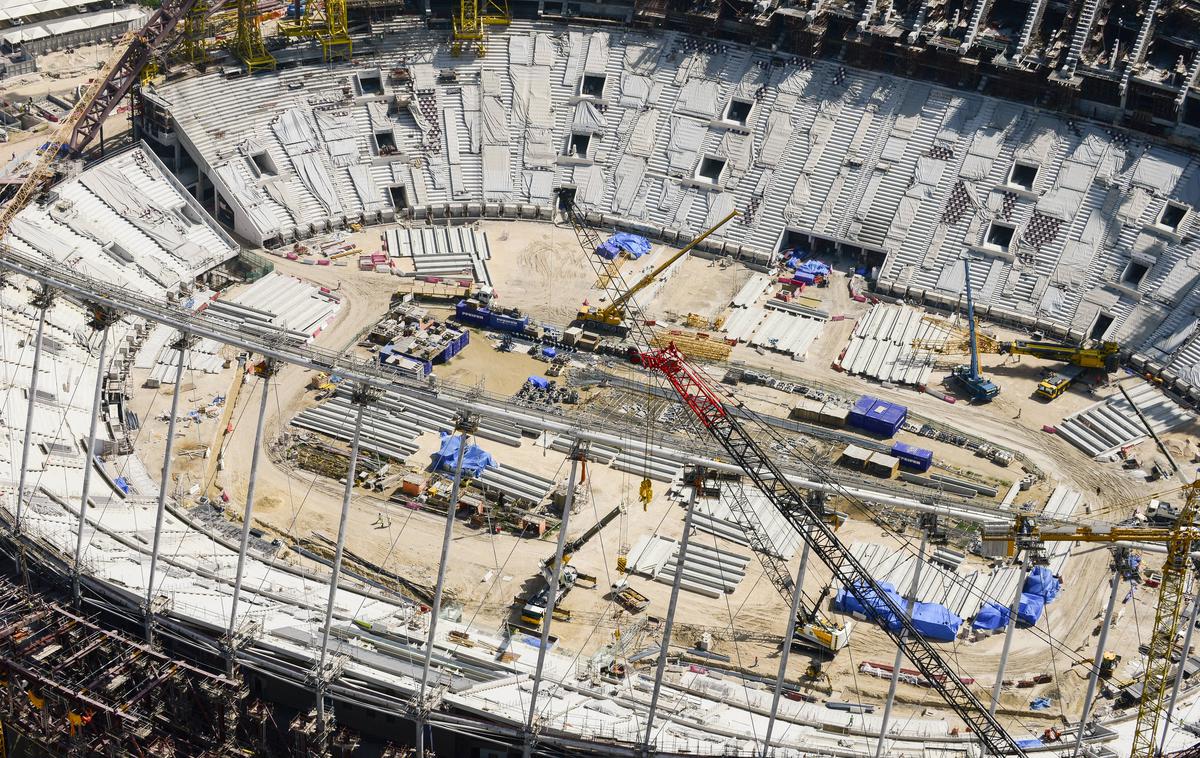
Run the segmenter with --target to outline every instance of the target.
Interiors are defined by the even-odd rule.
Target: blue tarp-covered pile
[[[455,467],[462,437],[443,432],[441,436],[441,447],[434,457],[435,468],[452,472]],[[468,445],[463,455],[463,471],[477,477],[481,475],[485,468],[499,468],[491,455],[476,445]]]
[[[792,268],[798,273],[806,274],[810,276],[819,276],[828,277],[831,270],[829,265],[816,259],[802,260],[796,257],[792,257],[787,261],[787,265]]]
[[[955,638],[963,620],[941,604],[917,602],[912,605],[912,622],[922,636],[935,641],[951,641]],[[870,620],[885,624],[893,631],[898,630],[901,625],[898,617],[888,606],[885,600],[868,588],[863,588],[868,600],[866,607],[846,587],[836,594],[832,607],[835,611],[863,616]],[[907,608],[907,603],[890,583],[880,582],[879,586],[898,608]]]
[[[1035,625],[1040,617],[1045,606],[1045,601],[1042,596],[1028,593],[1022,593],[1018,609],[1018,623],[1030,626]]]
[[[548,389],[550,385],[550,381],[542,377],[532,375],[527,378],[527,382],[538,389]]]
[[[596,254],[607,260],[613,260],[623,251],[631,258],[636,259],[649,252],[651,248],[650,242],[645,238],[638,235],[626,233],[618,233],[613,235],[596,249]]]
[[[1010,615],[1010,608],[995,602],[987,602],[976,614],[972,626],[977,629],[992,630],[1007,627]]]
[[[935,641],[954,641],[963,620],[942,604],[934,603],[916,602],[913,607],[911,619],[914,625],[922,636]]]
[[[890,629],[894,631],[899,629],[901,625],[899,619],[892,611],[884,600],[868,587],[863,586],[862,591],[867,602],[866,606],[847,588],[840,589],[835,597],[833,604],[833,610],[845,613],[862,615],[869,619],[885,624]],[[886,582],[880,582],[879,586],[897,607],[904,608],[904,602],[894,586]]]
[[[1038,566],[1032,569],[1025,582],[1023,592],[1039,596],[1047,603],[1052,602],[1059,594],[1061,587],[1061,583],[1046,566]]]

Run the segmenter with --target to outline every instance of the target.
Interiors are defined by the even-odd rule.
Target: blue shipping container
[[[529,317],[524,317],[519,318],[501,313],[494,312],[483,306],[476,308],[471,307],[464,301],[460,301],[456,304],[455,316],[459,321],[472,326],[516,333],[524,332],[529,324]]]
[[[878,399],[871,396],[862,396],[856,401],[847,419],[851,426],[886,437],[892,436],[900,429],[907,417],[907,408],[901,405]]]
[[[890,454],[899,459],[902,466],[923,472],[928,470],[931,466],[933,458],[933,454],[931,450],[921,448],[898,441],[894,443]]]

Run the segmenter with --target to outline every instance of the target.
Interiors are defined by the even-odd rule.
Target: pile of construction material
[[[923,318],[924,311],[918,308],[902,305],[877,304],[857,323],[847,347],[838,361],[839,368],[852,375],[861,375],[891,383],[925,386],[932,371],[932,357],[915,350],[912,346],[913,340],[926,338],[935,328]]]
[[[730,542],[748,547],[750,543],[746,535],[746,530],[735,511],[737,504],[730,501],[735,497],[750,511],[755,522],[761,526],[760,533],[765,536],[771,553],[787,561],[791,560],[798,549],[801,538],[795,527],[756,486],[743,486],[740,482],[731,482],[724,486],[720,497],[705,496],[697,499],[692,521],[698,530],[720,537]],[[692,488],[684,488],[685,493]]]
[[[946,546],[935,547],[923,570],[915,596],[924,601],[938,603],[964,619],[972,618],[985,604],[998,601],[1004,603],[1010,602],[1022,581],[1023,573],[1020,568],[1010,566],[991,570],[974,570],[962,573],[955,570],[965,560],[962,554]],[[850,544],[851,553],[874,579],[905,590],[910,587],[918,556],[909,551],[897,550],[895,546],[864,542]]]
[[[465,226],[453,227],[400,228],[388,230],[385,235],[386,250],[393,259],[404,258],[411,259],[416,275],[426,277],[443,277],[469,273],[477,283],[492,284],[486,263],[490,256],[490,249],[485,232]]]
[[[368,337],[368,342],[385,345],[378,353],[381,366],[422,377],[429,375],[434,365],[446,362],[459,353],[469,342],[469,331],[430,317],[427,310],[407,303],[395,309],[373,329]]]
[[[1119,455],[1123,449],[1147,439],[1149,435],[1145,426],[1137,414],[1138,409],[1158,435],[1196,421],[1194,414],[1178,405],[1159,389],[1148,383],[1142,382],[1126,389],[1137,407],[1136,411],[1120,392],[1065,418],[1056,428],[1056,432],[1087,454],[1100,459],[1112,459]]]
[[[638,540],[628,554],[627,565],[629,571],[643,575],[665,584],[672,584],[678,571],[682,570],[681,588],[693,592],[710,597],[716,597],[733,592],[744,577],[751,557],[725,551],[694,538],[689,541],[688,549],[681,566],[679,554],[680,543],[676,540],[658,535],[645,535]]]
[[[332,322],[340,307],[340,298],[329,290],[296,278],[273,272],[263,277],[229,299],[213,299],[204,311],[207,317],[223,320],[240,330],[253,335],[275,335],[282,333],[299,341],[308,342],[317,336]]]

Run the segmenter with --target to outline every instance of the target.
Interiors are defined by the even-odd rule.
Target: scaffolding
[[[508,25],[511,20],[507,0],[460,0],[458,13],[453,17],[451,51],[454,56],[461,55],[464,49],[473,49],[477,55],[482,57],[486,52],[487,27],[491,25]]]
[[[252,74],[259,69],[276,69],[276,60],[267,49],[261,31],[261,21],[258,12],[256,0],[237,0],[237,27],[234,51],[236,56],[247,66],[247,73]]]
[[[309,0],[295,21],[279,24],[279,30],[284,36],[315,39],[321,44],[324,61],[329,61],[341,58],[348,60],[352,57],[353,45],[348,29],[348,16],[346,0]]]
[[[90,619],[29,592],[7,580],[0,580],[0,705],[0,720],[6,729],[20,733],[49,755],[232,755],[238,748],[238,720],[246,690],[238,681],[208,673],[155,648],[98,625]]]
[[[183,31],[181,47],[184,59],[194,65],[202,65],[208,62],[209,56],[209,47],[212,36],[212,23],[210,17],[211,5],[205,0],[198,0],[183,20]]]

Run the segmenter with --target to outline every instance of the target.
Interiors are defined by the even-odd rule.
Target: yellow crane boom
[[[13,220],[33,199],[55,175],[54,167],[58,158],[68,144],[76,127],[108,81],[110,75],[121,60],[126,50],[136,37],[136,33],[129,33],[114,48],[108,60],[92,80],[66,118],[60,122],[52,137],[35,155],[28,174],[9,203],[0,212],[0,241],[5,237]]]
[[[731,212],[712,227],[681,248],[633,285],[618,295],[608,304],[602,307],[590,307],[579,312],[578,317],[579,321],[595,323],[610,327],[619,327],[625,319],[625,307],[636,294],[651,284],[674,263],[739,214],[736,210]],[[591,255],[596,251],[590,251]]]
[[[999,539],[1006,539],[1010,556],[1020,546],[1031,543],[1057,541],[1094,543],[1149,543],[1164,544],[1167,550],[1162,575],[1134,734],[1131,758],[1155,758],[1158,753],[1158,729],[1169,727],[1164,721],[1173,680],[1170,674],[1172,658],[1183,612],[1192,545],[1200,540],[1200,529],[1194,523],[1200,507],[1200,481],[1182,487],[1187,496],[1173,527],[1167,528],[1145,528],[1078,526],[1039,526],[1029,517],[1019,516],[1014,523],[1013,530]],[[996,539],[998,534],[985,534],[984,540]]]
[[[1008,355],[1026,355],[1066,363],[1084,368],[1104,369],[1110,373],[1116,371],[1119,365],[1120,343],[1113,341],[1106,341],[1090,346],[1078,346],[1050,341],[1002,340],[981,333],[976,335],[978,353]],[[913,340],[911,344],[915,350],[943,354],[969,354],[969,336],[966,331],[935,317],[924,317],[923,322],[931,325],[927,335]]]

